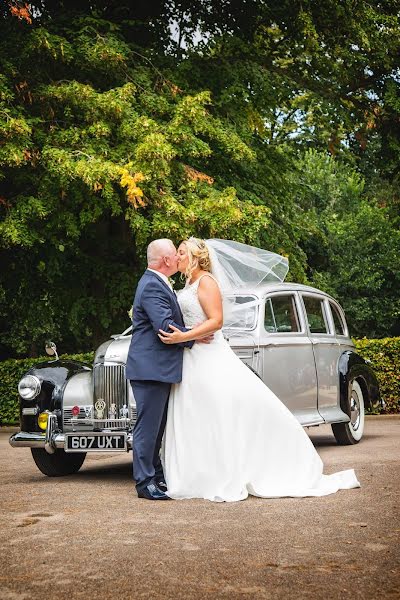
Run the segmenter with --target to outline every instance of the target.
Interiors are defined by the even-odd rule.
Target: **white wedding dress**
[[[308,436],[296,419],[271,390],[237,357],[223,337],[222,331],[217,331],[211,344],[195,343],[192,348],[184,350],[182,383],[172,385],[163,448],[164,470],[169,496],[175,499],[202,498],[214,501],[237,501],[245,499],[249,494],[262,497],[288,497],[322,496],[344,489],[361,487],[353,470],[342,471],[331,475],[324,475],[322,462]],[[200,279],[177,293],[186,326],[193,327],[206,319],[197,296]]]

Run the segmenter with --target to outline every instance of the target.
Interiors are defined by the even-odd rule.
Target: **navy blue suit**
[[[164,345],[158,337],[159,329],[170,332],[169,325],[171,324],[186,332],[181,311],[174,293],[162,278],[147,269],[138,283],[133,306],[133,332],[126,365],[126,378],[130,379],[137,408],[137,419],[133,433],[133,473],[137,489],[143,488],[156,479],[163,478],[162,468],[159,453],[166,420],[168,401],[171,384],[180,382],[182,377],[183,349],[193,345],[193,341],[180,344]]]

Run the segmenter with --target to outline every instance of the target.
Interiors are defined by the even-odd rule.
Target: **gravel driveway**
[[[1,472],[0,505],[1,548],[0,557],[0,598],[6,600],[40,598],[48,600],[144,598],[158,599],[265,598],[384,599],[400,598],[399,498],[400,494],[400,416],[367,417],[365,439],[357,446],[338,447],[328,426],[307,430],[325,464],[325,473],[354,467],[363,487],[322,498],[264,500],[252,497],[243,502],[217,504],[201,500],[158,502],[137,499],[131,478],[131,455],[90,454],[78,475],[54,479],[45,477],[36,469],[28,449],[13,449],[7,444],[11,430],[0,430],[0,456]]]

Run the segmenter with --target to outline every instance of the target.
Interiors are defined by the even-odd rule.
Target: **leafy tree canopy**
[[[360,334],[385,335],[396,332],[398,281],[395,269],[398,236],[399,66],[400,33],[397,2],[267,1],[164,0],[139,3],[42,0],[28,4],[10,1],[0,9],[0,250],[4,274],[0,283],[0,339],[4,354],[36,354],[45,336],[62,340],[65,350],[86,350],[101,341],[113,329],[124,330],[134,284],[143,267],[144,248],[151,238],[169,236],[176,242],[190,235],[224,237],[261,245],[289,256],[292,279],[313,282],[333,293],[345,304],[354,329]],[[371,272],[368,286],[361,279],[369,256],[378,261],[379,276]],[[387,301],[375,306],[382,293]]]

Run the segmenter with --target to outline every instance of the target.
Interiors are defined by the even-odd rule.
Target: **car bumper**
[[[43,448],[50,454],[54,453],[56,449],[64,449],[65,445],[65,434],[56,431],[57,421],[55,415],[49,415],[48,426],[46,432],[19,432],[12,435],[9,440],[10,445],[17,448],[20,447]],[[132,450],[132,432],[127,432],[127,450]],[[81,434],[86,436],[89,432],[73,432],[77,435]],[[105,449],[103,450],[98,450],[96,451],[108,452],[110,451]]]

